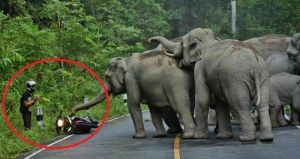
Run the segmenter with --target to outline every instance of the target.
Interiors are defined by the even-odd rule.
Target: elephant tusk
[[[173,57],[175,57],[175,54],[169,53],[166,51],[163,52],[168,56]]]

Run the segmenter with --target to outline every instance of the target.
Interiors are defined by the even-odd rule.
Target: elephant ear
[[[189,62],[192,63],[196,62],[197,61],[201,60],[201,57],[203,52],[204,44],[203,46],[202,42],[198,42],[196,43],[197,42],[193,43],[189,46],[188,56],[189,54]]]
[[[197,50],[199,51],[196,51],[192,53],[190,53],[190,61],[188,62],[192,63],[196,62],[200,60],[201,60],[202,50]]]
[[[125,60],[123,59],[121,60],[118,61],[118,62],[116,74],[116,77],[119,83],[123,85],[124,84],[124,80],[125,74],[127,71],[127,64]]]

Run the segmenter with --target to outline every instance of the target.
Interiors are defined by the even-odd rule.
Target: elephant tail
[[[259,76],[257,73],[256,76],[254,78],[255,82],[256,94],[257,97],[256,106],[258,106],[260,102],[260,83]]]
[[[260,103],[261,94],[260,87],[260,78],[258,77],[260,77],[258,73],[257,72],[254,76],[254,80],[256,92],[257,99],[256,104],[257,107]]]

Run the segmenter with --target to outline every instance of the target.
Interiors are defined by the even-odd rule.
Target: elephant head
[[[112,58],[109,62],[107,69],[105,73],[105,82],[104,84],[109,94],[115,96],[124,93],[126,88],[125,85],[124,80],[125,74],[127,70],[126,58],[116,57],[117,58]],[[83,109],[88,109],[93,106],[105,100],[105,93],[103,89],[102,89],[99,94],[98,96],[91,100],[86,103],[80,104],[74,107],[71,114],[75,114],[75,112],[76,112]]]
[[[298,34],[294,34],[290,41],[287,51],[287,52],[290,56],[294,56],[295,57],[299,55],[300,55],[300,33],[296,33]]]
[[[295,68],[296,66],[296,74],[299,74],[300,72],[300,55],[299,57],[300,53],[300,33],[295,33],[297,34],[294,34],[292,38],[291,37],[289,45],[287,49],[287,53],[289,58],[290,59],[294,61],[295,61],[296,65]]]
[[[217,40],[215,37],[213,32],[209,29],[196,28],[198,29],[194,29],[182,37],[181,42],[173,42],[163,37],[159,36],[153,37],[149,39],[149,42],[157,41],[158,42],[168,51],[164,52],[169,56],[171,56],[175,58],[179,58],[181,59],[179,67],[190,67],[197,61],[201,59],[201,56],[203,52],[204,48],[209,46],[216,42]]]
[[[105,76],[106,82],[109,86],[111,89],[110,93],[115,96],[116,95],[120,95],[118,94],[124,93],[126,87],[125,86],[124,79],[127,68],[126,58],[116,57],[117,58],[112,58],[109,62],[108,67],[105,73]]]

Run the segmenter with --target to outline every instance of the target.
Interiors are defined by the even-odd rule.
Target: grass
[[[85,97],[91,99],[97,95],[102,88],[99,84],[99,82],[90,75],[87,72],[80,68],[66,64],[65,67],[70,68],[63,71],[56,70],[59,65],[55,64],[42,64],[37,67],[31,68],[27,70],[15,79],[8,91],[5,103],[7,115],[12,126],[27,139],[36,143],[43,144],[47,143],[57,137],[55,123],[57,117],[60,111],[62,111],[64,115],[69,115],[71,109],[76,105],[82,102]],[[3,117],[0,117],[0,159],[5,159],[16,158],[20,154],[31,150],[35,148],[17,137],[8,127]],[[19,109],[20,105],[19,100],[24,90],[24,81],[30,79],[37,81],[37,87],[34,96],[38,96],[39,100],[36,105],[32,108],[32,129],[29,131],[24,131],[22,118]],[[128,113],[128,108],[124,104],[121,96],[118,96],[111,99],[111,104],[108,119],[120,116]],[[84,116],[88,115],[99,121],[103,118],[106,110],[106,102],[102,102],[89,110],[83,110],[76,114],[78,116]],[[35,107],[41,107],[43,111],[44,130],[40,130],[37,126],[37,123],[35,117]],[[8,80],[7,78],[6,80],[0,81],[0,89],[3,90]],[[142,110],[146,110],[148,108],[142,105]],[[64,77],[64,81],[62,81],[62,74]]]
[[[42,144],[52,140],[57,137],[55,129],[55,125],[56,115],[55,113],[51,114],[44,114],[44,129],[40,130],[37,126],[36,120],[34,115],[32,115],[32,129],[29,131],[23,131],[23,128],[21,118],[21,113],[14,113],[16,116],[10,118],[10,121],[15,128],[25,137],[31,141]],[[7,159],[12,158],[16,158],[20,154],[31,150],[36,147],[29,145],[22,140],[15,136],[6,124],[2,117],[0,123],[1,123],[0,142],[0,158]],[[111,100],[111,108],[109,112],[109,119],[126,114],[128,114],[128,108],[123,105],[123,101],[121,97],[117,97]],[[89,115],[98,120],[102,119],[104,115],[105,111],[105,106],[102,102],[102,104],[96,106],[87,111],[78,112],[78,116],[85,115],[89,114]],[[143,110],[147,109],[143,105]]]

